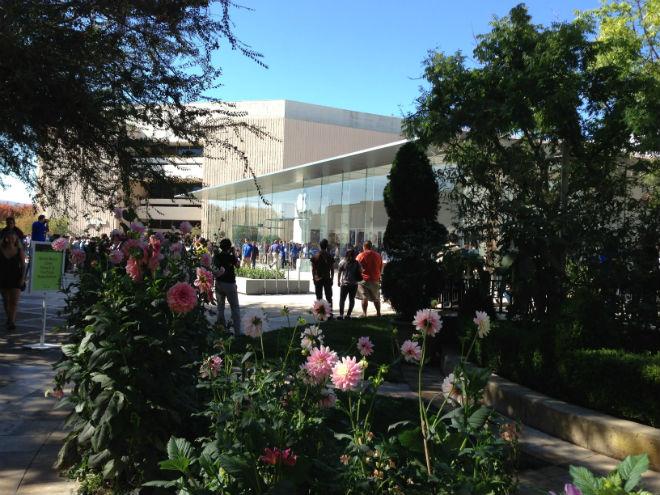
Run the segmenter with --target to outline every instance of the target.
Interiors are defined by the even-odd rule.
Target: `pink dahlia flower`
[[[462,395],[461,390],[456,384],[456,379],[454,373],[450,373],[447,377],[444,378],[442,385],[442,391],[444,395],[448,398],[452,399],[460,404],[462,401]]]
[[[314,382],[318,384],[322,382],[330,376],[338,359],[336,352],[331,351],[329,347],[320,345],[322,346],[312,349],[310,354],[307,358],[304,368],[307,373]]]
[[[312,313],[314,317],[315,317],[317,321],[326,321],[331,315],[331,308],[328,302],[324,299],[320,299],[315,301],[312,308]]]
[[[121,250],[117,249],[113,249],[110,253],[108,257],[111,263],[115,265],[119,264],[120,263],[124,260],[124,255]]]
[[[279,449],[275,448],[274,449],[266,448],[265,447],[263,455],[259,457],[259,460],[265,463],[265,464],[276,465],[279,459]]]
[[[69,240],[65,237],[61,237],[51,242],[51,247],[56,251],[63,251],[67,249],[69,245]]]
[[[473,321],[478,327],[478,337],[483,338],[489,334],[490,330],[490,319],[487,313],[483,311],[476,311]]]
[[[130,257],[127,262],[126,267],[126,271],[132,280],[136,282],[142,279],[142,268],[138,259]]]
[[[121,246],[122,251],[126,257],[131,256],[140,258],[146,256],[145,252],[146,248],[144,242],[140,240],[131,238],[126,240]]]
[[[418,362],[421,358],[421,349],[418,343],[410,340],[406,340],[401,347],[401,351],[405,361],[410,362]]]
[[[146,229],[145,225],[139,221],[135,220],[130,223],[130,227],[131,231],[136,232],[134,233],[142,234]]]
[[[319,406],[322,408],[330,408],[334,407],[337,401],[336,395],[332,389],[327,389],[322,392],[322,396],[319,402]]]
[[[335,388],[345,391],[356,389],[360,383],[362,377],[363,367],[354,357],[344,357],[342,360],[337,362],[332,369],[332,382]]]
[[[158,268],[160,264],[161,260],[165,257],[158,251],[156,251],[152,253],[147,262],[147,266],[148,268],[151,272],[155,272]]]
[[[203,253],[200,257],[200,264],[205,267],[210,267],[211,265],[212,259],[210,254],[208,253]]]
[[[442,327],[442,322],[439,315],[436,311],[429,309],[423,309],[416,312],[413,322],[415,329],[430,336],[435,336]]]
[[[178,282],[167,291],[167,295],[166,297],[168,305],[173,312],[178,313],[186,313],[194,309],[197,303],[197,298],[195,289],[191,285],[184,282]]]
[[[268,330],[268,326],[265,314],[260,310],[252,310],[247,312],[241,321],[242,327],[245,334],[253,338],[258,338],[265,332]]]
[[[208,295],[212,294],[213,290],[214,278],[213,274],[208,270],[199,266],[196,270],[197,277],[193,284],[198,289],[200,293],[204,293]]]
[[[203,378],[213,378],[217,376],[220,371],[223,361],[221,357],[217,355],[215,355],[206,359],[202,364],[200,368],[200,376]]]
[[[368,336],[364,336],[359,338],[357,343],[357,347],[361,355],[367,357],[373,354],[374,345]]]
[[[80,249],[73,249],[70,254],[70,258],[72,263],[77,266],[79,266],[83,264],[86,258],[86,255],[84,251]]]
[[[184,221],[180,223],[179,228],[180,232],[185,235],[190,233],[191,232],[193,227],[192,227],[191,223],[187,221]]]
[[[291,449],[290,448],[284,450],[280,452],[280,455],[281,463],[286,466],[293,466],[296,464],[297,460],[297,455],[293,453]]]

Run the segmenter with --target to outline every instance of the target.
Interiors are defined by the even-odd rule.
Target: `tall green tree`
[[[384,204],[389,217],[383,241],[385,250],[391,259],[384,269],[382,284],[383,293],[397,312],[406,317],[412,317],[416,310],[428,307],[432,299],[437,296],[441,285],[441,274],[435,258],[447,240],[447,229],[437,221],[439,201],[439,188],[431,165],[424,148],[411,141],[403,145],[397,153],[388,176],[389,181],[384,190]]]
[[[642,160],[634,159],[635,153],[653,149],[658,141],[658,126],[652,124],[659,103],[648,98],[657,92],[657,81],[649,74],[628,70],[620,65],[602,64],[605,45],[594,38],[594,24],[583,19],[544,27],[533,23],[524,5],[513,7],[508,16],[493,21],[491,32],[478,36],[471,62],[462,54],[430,53],[424,74],[428,85],[417,100],[417,109],[405,121],[408,134],[440,147],[448,163],[454,164],[439,173],[454,186],[452,195],[459,208],[461,230],[472,238],[497,241],[500,256],[511,259],[514,312],[541,319],[557,313],[567,295],[567,262],[590,259],[610,250],[624,230],[617,227],[632,220],[628,208],[632,186],[629,179]]]
[[[0,173],[13,175],[36,186],[43,202],[50,203],[58,198],[57,194],[74,184],[83,188],[83,195],[95,202],[100,196],[112,204],[136,182],[167,181],[162,163],[152,158],[167,155],[169,140],[191,143],[219,141],[227,151],[237,153],[247,162],[239,149],[223,141],[219,131],[237,130],[241,126],[259,134],[258,129],[236,122],[237,112],[230,106],[189,105],[205,100],[206,93],[218,84],[221,68],[212,64],[211,55],[222,46],[239,52],[261,65],[261,55],[236,39],[230,17],[231,0],[111,0],[3,0],[0,8]],[[38,178],[35,173],[37,162],[40,166]]]

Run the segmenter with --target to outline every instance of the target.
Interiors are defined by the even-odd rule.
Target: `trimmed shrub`
[[[266,268],[239,267],[236,271],[236,276],[243,277],[251,279],[284,279],[284,273],[282,270]]]
[[[416,144],[411,142],[403,145],[397,153],[388,177],[389,181],[384,191],[384,203],[389,217],[383,241],[384,248],[392,260],[386,265],[383,275],[383,294],[397,312],[405,318],[411,318],[416,310],[429,306],[432,299],[437,296],[441,282],[441,273],[434,258],[447,240],[447,229],[436,221],[439,201],[439,190],[434,173],[425,151]]]
[[[578,404],[604,412],[654,426],[660,426],[660,353],[633,353],[612,349],[581,349],[569,352],[560,360],[558,370],[567,398]]]

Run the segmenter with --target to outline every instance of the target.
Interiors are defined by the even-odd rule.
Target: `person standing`
[[[251,262],[251,267],[255,269],[259,254],[259,250],[258,245],[256,241],[253,241],[251,245],[251,250],[250,254]]]
[[[44,214],[39,215],[37,221],[33,222],[32,227],[31,241],[45,242],[48,230],[47,220]]]
[[[355,298],[359,282],[362,280],[362,269],[360,264],[355,258],[355,251],[352,249],[348,249],[345,254],[344,258],[340,261],[337,272],[337,281],[340,288],[339,315],[338,319],[343,320],[345,301],[348,296],[349,302],[348,309],[346,313],[346,319],[350,319],[355,302]]]
[[[249,267],[251,263],[251,255],[253,247],[249,240],[245,239],[243,244],[242,247],[242,266],[245,267]]]
[[[358,285],[358,298],[362,300],[363,317],[367,316],[368,301],[372,301],[375,307],[378,316],[381,316],[380,307],[380,280],[383,263],[380,255],[372,249],[372,245],[371,241],[366,241],[363,246],[363,250],[356,258],[362,268],[362,280]]]
[[[20,243],[22,243],[25,236],[20,228],[16,226],[15,218],[11,216],[6,218],[6,225],[0,232],[0,236],[4,236],[6,234],[10,231],[14,231],[18,237]]]
[[[332,301],[333,295],[332,290],[332,283],[334,276],[334,259],[328,251],[328,240],[323,238],[320,242],[320,251],[311,258],[312,272],[316,296],[317,300],[322,299],[325,291],[326,300],[329,303],[332,315]]]
[[[12,230],[3,235],[0,242],[0,291],[2,295],[4,309],[7,319],[6,325],[8,330],[14,330],[16,327],[15,323],[17,308],[21,291],[24,286],[25,280],[25,256],[16,232]]]
[[[232,245],[231,240],[225,238],[220,241],[220,251],[216,251],[213,257],[213,264],[215,269],[222,272],[216,276],[215,287],[215,294],[218,307],[217,324],[227,328],[224,312],[225,308],[225,300],[229,301],[231,312],[234,331],[235,335],[240,335],[241,329],[240,310],[236,282],[235,269],[240,266],[239,260],[235,254]]]

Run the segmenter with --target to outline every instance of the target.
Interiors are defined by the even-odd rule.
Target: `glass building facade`
[[[384,207],[383,194],[394,157],[401,143],[389,145],[288,169],[258,177],[256,181],[248,179],[229,184],[206,188],[195,193],[205,205],[206,234],[212,241],[228,236],[236,245],[246,238],[266,246],[276,240],[307,245],[311,253],[317,247],[320,240],[326,238],[336,253],[342,255],[348,247],[360,246],[369,239],[377,250],[381,249],[388,218]],[[438,215],[438,220],[448,226],[451,221],[449,205],[443,204]]]

